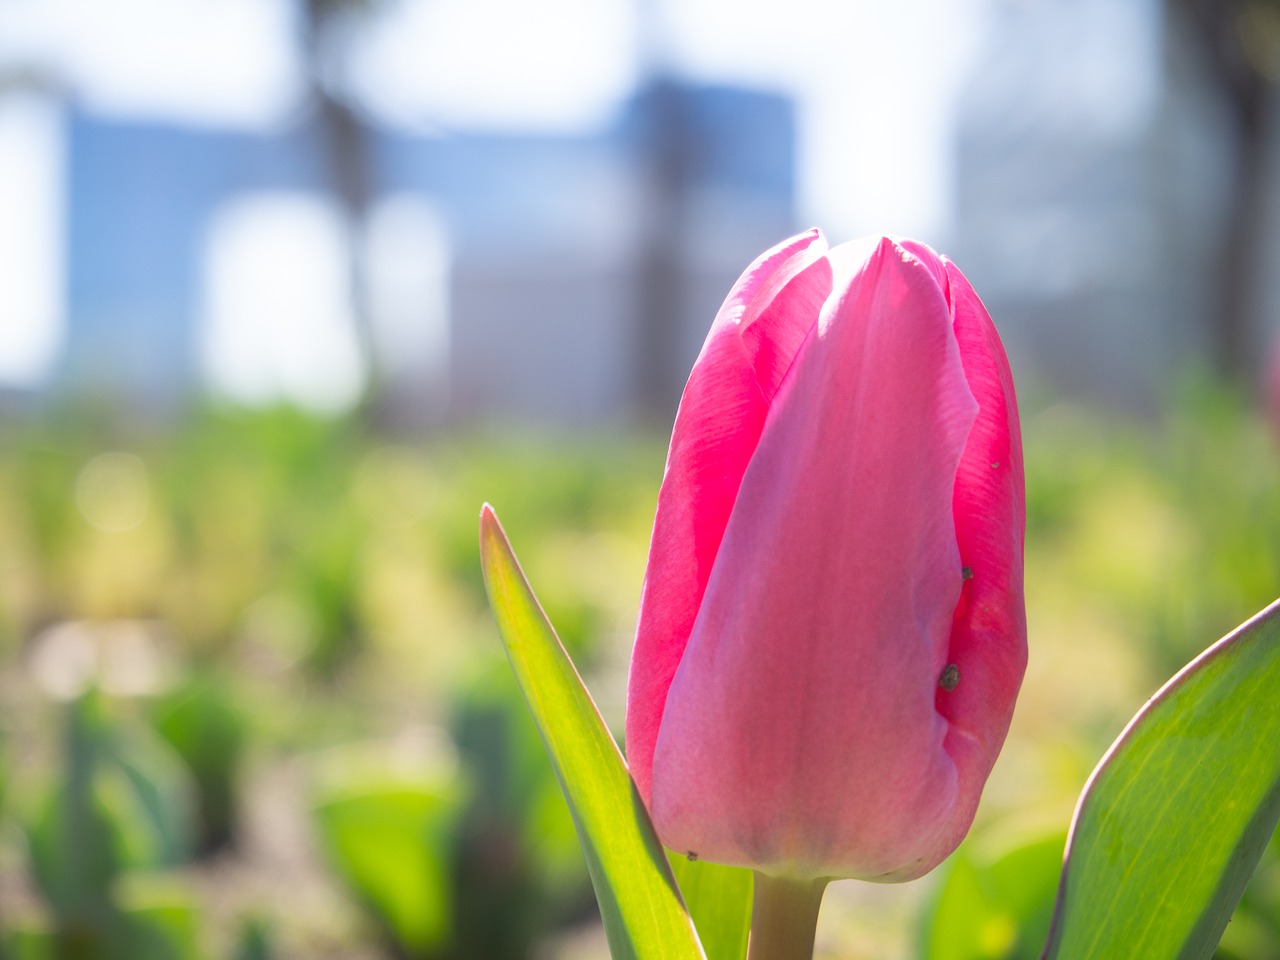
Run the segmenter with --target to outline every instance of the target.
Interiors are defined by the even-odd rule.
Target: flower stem
[[[755,872],[753,910],[747,960],[812,960],[817,919],[827,879],[799,880],[774,877]]]

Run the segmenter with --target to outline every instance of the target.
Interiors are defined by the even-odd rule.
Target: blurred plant
[[[1169,512],[1184,530],[1185,546],[1177,552],[1163,596],[1155,596],[1149,621],[1157,626],[1152,644],[1162,670],[1174,667],[1196,649],[1199,637],[1225,634],[1241,609],[1259,608],[1275,598],[1280,584],[1280,455],[1263,421],[1239,393],[1197,383],[1186,390],[1175,414],[1168,420],[1160,462],[1146,466],[1167,491]]]
[[[475,563],[473,503],[486,493],[501,498],[508,527],[528,544],[525,566],[578,661],[614,676],[631,627],[664,449],[655,436],[591,438],[489,432],[442,436],[412,446],[290,410],[209,410],[198,411],[173,434],[141,434],[110,425],[102,412],[52,414],[11,429],[0,455],[0,658],[0,686],[8,744],[0,768],[13,818],[34,835],[43,798],[73,796],[68,732],[55,754],[62,771],[39,791],[26,769],[48,767],[47,720],[17,652],[53,621],[88,619],[85,550],[109,545],[105,561],[130,566],[129,536],[95,530],[76,501],[77,478],[102,453],[127,452],[138,460],[107,459],[106,466],[144,465],[159,574],[137,579],[127,616],[140,617],[184,684],[140,702],[167,745],[129,721],[130,704],[95,695],[106,727],[156,748],[185,785],[186,851],[204,849],[216,832],[218,797],[237,796],[231,751],[254,758],[253,776],[285,766],[294,755],[399,729],[406,715],[446,725],[458,749],[459,782],[470,785],[465,806],[454,810],[441,846],[453,931],[440,956],[464,956],[452,943],[503,943],[502,929],[478,905],[537,930],[554,930],[589,916],[580,853],[536,736],[481,634],[483,589]],[[1217,386],[1200,386],[1159,422],[1127,423],[1087,407],[1061,404],[1026,419],[1029,601],[1038,624],[1034,664],[1063,694],[1027,707],[1041,727],[1021,737],[1056,737],[1066,756],[1096,757],[1152,685],[1204,641],[1271,597],[1280,576],[1280,455],[1261,421]],[[1223,940],[1222,957],[1270,960],[1280,916],[1280,857],[1272,846]],[[147,836],[154,828],[111,826],[151,816],[116,763],[98,752],[94,779],[116,782],[90,792],[88,837]],[[35,923],[7,897],[16,867],[0,857],[5,956],[50,956],[54,923]],[[258,879],[259,853],[246,844],[188,869],[201,879],[228,864]],[[103,896],[124,914],[141,858],[116,867]],[[369,563],[371,550],[393,547],[398,586],[389,591],[388,566]],[[1054,772],[1073,797],[1088,766]],[[334,639],[331,668],[312,657],[326,629]],[[415,643],[438,659],[406,669],[406,649]],[[291,929],[256,941],[289,955]],[[318,923],[299,899],[289,923],[305,928]],[[422,587],[424,569],[447,588],[448,603]],[[78,857],[84,888],[94,876],[90,845]],[[508,877],[506,893],[544,905],[502,901],[493,877]],[[1055,789],[1038,769],[1023,778],[1045,795]],[[363,949],[344,925],[342,954]],[[343,632],[326,622],[335,609],[348,618]],[[971,853],[980,867],[989,855],[985,843]],[[1101,660],[1077,656],[1086,640]],[[382,589],[376,620],[369,592]],[[405,641],[383,642],[390,627]],[[434,677],[424,698],[423,671]]]
[[[271,926],[266,920],[256,917],[250,917],[243,922],[231,960],[270,960],[273,955]]]
[[[450,845],[464,792],[449,764],[401,763],[368,748],[340,748],[324,758],[315,789],[314,816],[322,844],[338,876],[369,913],[398,957],[426,958],[444,955],[454,934],[453,915],[456,898],[449,879]]]
[[[925,911],[919,954],[921,960],[1037,960],[1048,932],[1058,886],[1066,837],[1065,832],[1057,831],[1008,845],[1005,849],[984,849],[980,838],[971,838],[945,865],[942,876]]]
[[[15,950],[30,956],[46,955],[63,960],[137,958],[160,960],[194,955],[195,906],[178,885],[152,873],[180,865],[187,857],[191,840],[191,787],[181,763],[141,727],[119,723],[105,697],[90,690],[68,705],[65,712],[64,778],[38,795],[27,829],[32,873],[52,915],[51,930],[20,933]]]
[[[454,853],[454,879],[457,891],[457,924],[451,958],[485,957],[494,960],[524,960],[533,945],[558,928],[593,917],[595,911],[572,820],[553,772],[545,761],[544,749],[537,730],[506,674],[505,662],[488,658],[461,690],[453,711],[452,725],[462,764],[473,786],[473,799],[459,821]]]
[[[287,407],[253,414],[205,412],[169,451],[161,470],[184,575],[160,603],[167,617],[180,626],[191,645],[211,655],[225,653],[245,608],[272,590],[283,590],[301,604],[312,624],[299,655],[319,674],[330,677],[353,658],[358,631],[352,569],[361,530],[345,500],[358,447],[346,422],[326,422]]]
[[[237,704],[234,687],[223,677],[209,669],[197,674],[182,687],[157,699],[151,710],[153,724],[160,734],[184,761],[194,777],[197,793],[198,833],[195,850],[202,854],[212,853],[232,843],[238,814],[239,779],[247,735],[246,722]]]
[[[573,825],[553,774],[545,765],[539,736],[495,663],[488,660],[460,690],[451,721],[458,748],[457,763],[420,751],[398,751],[394,744],[338,748],[321,757],[313,795],[315,823],[332,868],[380,929],[396,956],[437,960],[524,960],[537,942],[566,925],[595,915]]]
[[[1224,934],[1215,957],[1219,960],[1280,960],[1280,831],[1271,840],[1263,859],[1246,889],[1244,896]]]
[[[1172,671],[1203,645],[1204,636],[1220,636],[1232,626],[1242,609],[1259,609],[1275,597],[1280,571],[1280,456],[1262,417],[1236,392],[1206,380],[1184,384],[1163,420],[1145,424],[1108,420],[1087,408],[1062,404],[1034,416],[1027,426],[1028,575],[1052,578],[1052,598],[1040,591],[1041,600],[1070,596],[1105,605],[1118,626],[1146,641],[1138,651],[1149,660],[1149,683]]]

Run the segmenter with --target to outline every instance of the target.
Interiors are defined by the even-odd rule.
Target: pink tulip
[[[793,878],[854,877],[885,882],[916,878],[936,866],[963,839],[1004,738],[1027,659],[1022,567],[1025,514],[1020,434],[1013,384],[1000,340],[982,303],[955,265],[920,243],[873,237],[831,248],[814,229],[768,251],[746,270],[719,311],[683,394],[660,491],[629,683],[626,731],[630,768],[664,845],[683,854]]]

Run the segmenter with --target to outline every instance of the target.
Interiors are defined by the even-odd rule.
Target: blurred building
[[[610,127],[588,136],[425,135],[367,125],[363,132],[372,195],[362,223],[350,224],[332,195],[330,162],[314,122],[267,134],[98,117],[72,106],[61,108],[65,264],[60,278],[66,321],[53,390],[88,390],[159,407],[171,406],[205,385],[243,400],[283,398],[336,407],[355,398],[370,367],[360,361],[361,345],[371,353],[379,386],[404,422],[506,417],[561,422],[608,420],[632,414],[653,394],[669,411],[717,306],[744,263],[792,230],[795,181],[793,110],[787,99],[756,91],[665,83],[640,92]],[[649,340],[661,339],[665,379],[655,392]],[[657,320],[643,312],[657,302],[672,313]],[[646,284],[661,283],[662,297],[648,297]]]
[[[1218,255],[1224,244],[1223,212],[1233,173],[1230,138],[1223,127],[1227,107],[1216,97],[1191,38],[1180,32],[1162,0],[1047,0],[1038,4],[993,4],[980,63],[962,97],[958,121],[955,256],[996,317],[1019,372],[1060,392],[1131,406],[1148,406],[1164,397],[1186,372],[1211,365]],[[1270,269],[1260,280],[1258,324],[1276,330],[1280,313],[1280,274]],[[1273,163],[1267,216],[1272,240],[1280,239],[1280,167]],[[1276,250],[1261,261],[1278,262]]]
[[[354,128],[357,184],[344,193],[336,140],[317,110],[269,132],[192,127],[94,114],[51,88],[14,91],[0,81],[0,284],[8,296],[0,324],[0,383],[33,382],[21,370],[53,368],[52,388],[137,398],[145,409],[168,409],[205,388],[249,403],[282,398],[324,408],[352,403],[372,377],[383,408],[405,423],[504,418],[554,422],[598,422],[637,414],[668,419],[715,309],[744,264],[795,228],[797,106],[779,94],[661,79],[648,81],[607,123],[587,134],[429,134],[359,119]],[[1189,367],[1208,365],[1218,315],[1236,166],[1229,111],[1187,31],[1171,20],[1167,0],[993,0],[967,8],[980,49],[965,89],[948,100],[944,165],[954,172],[947,249],[981,292],[1002,330],[1020,381],[1131,406],[1152,406]],[[1280,144],[1271,145],[1270,192],[1257,197],[1269,238],[1258,244],[1253,336],[1280,326],[1280,248]],[[858,138],[869,154],[881,145],[856,114],[827,113],[821,122]],[[874,85],[876,109],[901,112],[901,102]],[[866,173],[851,195],[870,196],[886,185]],[[34,337],[22,328],[56,314]]]

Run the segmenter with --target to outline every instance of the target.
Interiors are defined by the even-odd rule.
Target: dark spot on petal
[[[945,691],[950,692],[957,686],[960,678],[959,670],[957,664],[948,664],[942,671],[937,684]]]
[[[688,851],[686,854],[687,859],[691,862],[696,862],[698,859],[698,854],[693,851]]]
[[[968,566],[963,566],[961,571],[962,575],[962,580],[968,580],[973,578],[974,574],[972,568]]]

